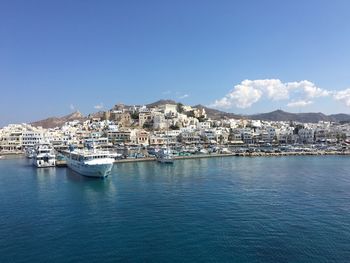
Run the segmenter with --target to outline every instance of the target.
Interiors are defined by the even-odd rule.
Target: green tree
[[[183,106],[185,106],[181,103],[177,103],[177,110],[179,113],[183,113],[184,109],[183,111]]]
[[[169,129],[174,130],[179,130],[180,128],[177,122],[175,125],[171,125],[170,124]]]
[[[143,124],[143,128],[146,129],[152,129],[153,127],[153,121],[149,121],[151,122],[146,122]]]
[[[187,117],[195,117],[194,111],[189,111],[187,112],[186,113]]]
[[[293,134],[298,134],[299,132],[299,130],[304,128],[304,126],[300,124],[296,125],[294,129]]]
[[[139,113],[137,113],[136,111],[130,114],[131,118],[135,120],[139,120]]]
[[[207,119],[203,116],[201,116],[197,118],[199,122],[205,122],[206,120]]]

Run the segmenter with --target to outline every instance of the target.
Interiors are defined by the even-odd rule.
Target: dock
[[[64,160],[56,160],[56,167],[67,167],[67,162]]]
[[[205,158],[231,157],[272,157],[295,156],[317,156],[338,155],[342,155],[346,156],[350,155],[349,151],[340,152],[336,151],[315,151],[311,152],[280,152],[276,153],[276,152],[272,153],[256,152],[246,153],[248,152],[242,153],[226,153],[218,154],[220,153],[203,154],[199,154],[183,156],[173,156],[174,160],[198,159]],[[119,159],[114,162],[116,163],[124,163],[141,162],[156,161],[156,157],[146,157],[144,158],[139,158]]]
[[[310,156],[342,155],[346,156],[350,155],[350,151],[339,152],[337,151],[314,151],[312,152],[280,152],[276,153],[276,152],[271,153],[261,152],[254,152],[248,153],[250,152],[238,153],[224,153],[198,154],[182,156],[173,156],[174,160],[198,159],[206,158],[229,157],[272,157],[295,156]],[[115,163],[126,163],[143,162],[147,162],[156,161],[156,157],[145,157],[141,158],[132,158],[118,159],[113,162]],[[56,160],[56,167],[67,167],[67,163],[66,160]]]

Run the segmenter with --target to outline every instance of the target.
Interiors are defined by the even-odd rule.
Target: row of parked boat
[[[74,171],[82,175],[89,177],[106,177],[111,173],[115,159],[116,159],[118,154],[96,149],[93,145],[87,145],[87,148],[83,149],[77,149],[72,146],[69,147],[69,150],[62,152],[62,157],[66,162],[67,166]],[[56,152],[50,143],[41,143],[32,148],[28,148],[26,151],[26,156],[32,160],[33,165],[39,168],[53,167],[56,166]],[[159,163],[173,163],[173,157],[169,153],[169,151],[159,152],[157,159]]]
[[[39,168],[52,167],[56,166],[56,157],[55,152],[51,144],[47,143],[40,143],[42,144],[38,144],[33,148],[27,148],[26,151],[26,155],[27,157],[32,159],[32,164]]]
[[[105,177],[109,175],[113,167],[114,161],[113,155],[108,152],[95,149],[88,149],[82,150],[71,147],[68,151],[62,152],[63,156],[62,158],[66,161],[67,166],[74,171],[82,175],[90,177]],[[26,156],[32,159],[33,165],[39,168],[53,167],[56,166],[56,153],[54,149],[51,144],[47,143],[41,143],[32,148],[26,149]]]

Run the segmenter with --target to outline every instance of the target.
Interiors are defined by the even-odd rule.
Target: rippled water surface
[[[175,161],[175,165],[163,165],[151,162],[118,164],[114,166],[113,174],[105,180],[85,178],[65,168],[54,168],[36,169],[25,159],[0,160],[0,262],[195,262],[350,262],[350,158],[331,156],[324,157],[309,157],[245,158],[233,157]]]

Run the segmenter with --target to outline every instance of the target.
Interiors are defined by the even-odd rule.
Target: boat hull
[[[111,171],[113,167],[113,162],[111,163],[97,164],[87,164],[72,160],[67,160],[67,166],[74,171],[82,175],[87,177],[104,178],[111,174]]]
[[[165,158],[161,157],[156,160],[160,163],[169,164],[173,164],[174,162],[174,160],[173,159],[168,157],[169,158]]]
[[[173,164],[174,163],[173,160],[158,160],[158,162],[166,164]]]
[[[55,157],[53,146],[47,143],[43,143],[41,144],[37,144],[34,149],[27,149],[27,154],[31,155],[33,153],[33,157],[32,161],[33,165],[39,168],[54,167],[56,164],[56,155]]]
[[[46,160],[42,160],[35,158],[33,160],[33,165],[39,168],[54,167],[55,167],[56,164],[55,159],[55,158],[50,159]]]

